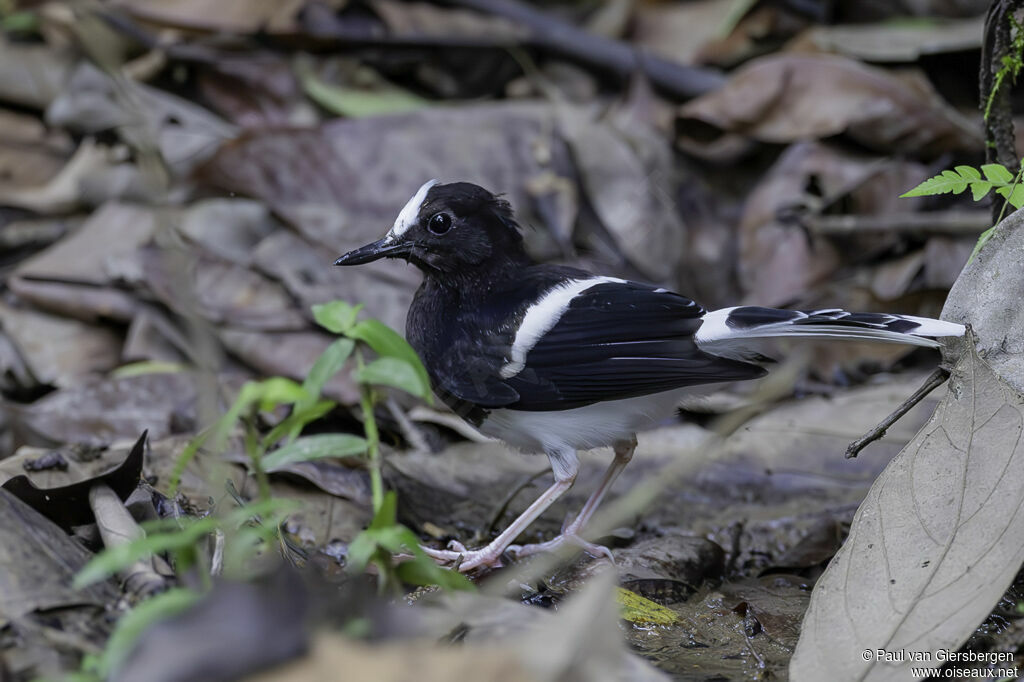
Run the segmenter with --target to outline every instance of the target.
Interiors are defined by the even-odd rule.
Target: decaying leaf
[[[983,35],[983,16],[977,16],[969,19],[925,20],[917,22],[882,24],[853,24],[830,26],[817,26],[801,34],[787,49],[807,48],[838,53],[872,62],[913,62],[923,56],[962,51],[980,48]]]
[[[665,278],[676,261],[681,229],[668,192],[672,177],[667,150],[639,150],[627,136],[583,110],[560,109],[537,103],[512,102],[451,108],[432,108],[405,114],[332,121],[314,130],[284,130],[244,136],[224,146],[201,170],[200,178],[220,188],[260,198],[310,241],[340,253],[379,238],[417,187],[443,170],[442,181],[470,181],[506,195],[524,226],[544,226],[559,244],[567,240],[565,221],[571,225],[580,219],[576,210],[567,219],[556,211],[545,210],[535,191],[539,178],[578,178],[599,219],[634,266],[648,273],[648,278]],[[373,266],[383,273],[388,265]]]
[[[19,44],[8,41],[6,37],[0,36],[0,100],[38,109],[45,108],[63,89],[72,69],[73,64],[70,53],[38,44]]]
[[[844,134],[866,147],[886,153],[901,152],[931,157],[947,152],[968,152],[982,147],[981,131],[947,105],[924,78],[902,78],[839,56],[820,55],[780,54],[758,59],[740,69],[725,86],[681,107],[681,145],[697,154],[709,144],[696,136],[696,131],[709,125],[725,136],[741,136],[765,142],[780,143]]]
[[[11,421],[22,441],[29,444],[76,443],[103,446],[118,440],[137,438],[140,432],[148,429],[151,437],[156,438],[194,427],[196,392],[194,376],[186,373],[148,374],[118,379],[92,378],[76,382],[73,386],[51,393],[28,405],[10,405]]]
[[[100,608],[114,599],[115,589],[112,582],[101,582],[80,590],[71,589],[73,575],[90,559],[90,553],[57,526],[6,490],[0,489],[0,625],[33,611],[88,604]]]
[[[778,305],[799,298],[815,283],[835,273],[844,263],[844,254],[856,254],[861,257],[867,252],[879,252],[894,245],[900,238],[894,234],[853,235],[840,241],[809,231],[800,223],[803,215],[818,215],[833,206],[841,205],[854,215],[882,215],[896,210],[898,199],[891,190],[894,185],[926,178],[928,171],[922,164],[886,160],[851,153],[817,142],[803,142],[790,146],[750,194],[744,207],[739,230],[739,278],[745,294],[758,305]],[[844,301],[830,301],[829,305],[842,306]]]
[[[1024,395],[1024,309],[1021,305],[1021,293],[1024,289],[1024,269],[1020,268],[1021,256],[1024,251],[1024,212],[1017,211],[998,225],[993,235],[977,255],[965,268],[950,291],[943,313],[943,318],[971,325],[977,335],[979,352],[1000,377]]]
[[[109,370],[119,364],[120,337],[111,329],[27,309],[11,307],[0,301],[0,333],[6,334],[16,346],[38,383],[59,386],[68,386],[76,379],[91,373]]]
[[[262,30],[282,30],[293,26],[294,16],[305,3],[301,0],[288,0],[284,2],[277,0],[230,0],[211,6],[199,0],[118,0],[114,5],[126,11],[138,19],[158,25],[202,32],[253,33]]]
[[[963,644],[1012,582],[1024,557],[1024,458],[1024,397],[1000,379],[970,344],[954,370],[947,395],[928,423],[876,480],[856,516],[847,541],[817,583],[790,670],[793,681],[822,679],[907,680],[910,666],[933,668],[942,664],[936,654],[940,649],[955,650]],[[930,652],[930,661],[889,663],[875,659],[875,650]]]
[[[694,63],[700,50],[720,28],[734,10],[736,4],[731,0],[699,0],[685,3],[644,3],[636,8],[633,36],[635,42],[649,48],[655,53],[682,63]]]

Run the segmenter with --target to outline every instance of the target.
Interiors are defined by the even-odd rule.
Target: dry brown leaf
[[[222,0],[213,5],[201,0],[117,0],[112,5],[122,8],[135,18],[154,24],[202,32],[218,32],[252,34],[261,30],[278,31],[293,28],[295,15],[300,11],[306,0]]]
[[[885,62],[914,62],[923,56],[980,49],[983,35],[984,20],[981,15],[973,18],[953,20],[928,20],[916,23],[873,23],[824,26],[816,26],[804,32],[785,47],[789,51],[814,51],[833,52],[874,63]]]
[[[64,387],[85,375],[110,370],[119,363],[121,337],[112,329],[89,324],[28,309],[14,308],[0,301],[0,328],[13,342],[35,378],[40,384]]]
[[[152,238],[158,228],[157,211],[141,206],[112,202],[101,207],[76,231],[42,252],[21,262],[15,270],[15,275],[35,280],[47,280],[95,285],[99,286],[109,284],[115,279],[116,262],[121,258],[134,256],[136,250]]]
[[[42,110],[63,90],[72,70],[73,62],[69,53],[42,44],[24,44],[12,43],[0,35],[0,100]]]
[[[853,154],[816,142],[795,144],[787,149],[748,197],[740,220],[738,272],[741,286],[750,301],[762,305],[786,304],[804,295],[814,283],[829,278],[844,262],[844,255],[861,256],[888,248],[898,240],[898,236],[873,234],[838,241],[810,232],[799,223],[801,214],[820,214],[826,207],[842,201],[845,209],[852,214],[883,215],[896,209],[898,200],[892,186],[912,186],[928,177],[928,170],[920,164],[886,160]],[[831,301],[828,305],[842,305],[843,301]]]
[[[723,136],[739,136],[771,143],[782,143],[845,134],[862,145],[889,154],[897,152],[933,157],[946,152],[978,151],[984,145],[980,128],[964,118],[943,101],[924,78],[908,80],[843,57],[824,55],[779,54],[758,59],[738,70],[722,88],[689,102],[680,109],[681,145],[699,155],[709,144],[689,132],[691,128],[711,126]]]
[[[684,3],[641,3],[635,13],[632,41],[646,47],[656,54],[686,64],[695,63],[700,50],[719,29],[729,16],[735,4],[732,0],[698,0]]]

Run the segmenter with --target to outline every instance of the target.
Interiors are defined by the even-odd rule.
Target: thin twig
[[[225,542],[225,535],[221,529],[214,530],[214,546],[210,568],[210,576],[217,577],[221,575],[223,571],[224,548]]]
[[[850,458],[856,457],[867,445],[882,438],[890,427],[931,392],[946,381],[950,373],[947,368],[940,366],[934,370],[921,387],[898,407],[880,423],[866,434],[849,445],[847,449],[845,457]]]
[[[961,210],[912,213],[901,213],[885,215],[810,215],[802,217],[802,222],[811,232],[832,236],[842,236],[867,232],[889,232],[894,233],[960,235],[976,236],[991,226],[991,217],[988,210]]]
[[[428,443],[424,434],[402,409],[392,397],[388,397],[385,404],[392,417],[397,423],[401,432],[405,439],[413,448],[414,452],[430,452],[430,448]]]
[[[636,73],[643,73],[655,88],[671,99],[689,99],[718,88],[724,83],[725,77],[715,70],[684,65],[657,56],[645,50],[621,41],[593,34],[539,9],[516,0],[440,0],[439,4],[464,8],[495,16],[499,16],[526,27],[530,33],[526,44],[587,67],[595,68],[612,74],[626,82]]]
[[[483,528],[484,533],[488,535],[490,534],[513,500],[520,492],[533,483],[539,478],[550,471],[549,467],[532,474],[525,478],[511,490],[502,503],[498,506],[488,522]]]

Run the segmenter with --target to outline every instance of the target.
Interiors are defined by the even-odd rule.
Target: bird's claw
[[[499,567],[503,565],[501,559],[502,551],[489,546],[476,550],[468,550],[460,543],[456,541],[451,541],[448,546],[457,548],[441,550],[420,545],[421,550],[440,564],[445,565],[464,573],[480,568],[489,567]]]
[[[579,548],[596,558],[603,558],[614,564],[614,558],[611,552],[607,547],[586,541],[576,533],[564,532],[553,539],[546,542],[523,545],[511,545],[505,550],[517,559],[543,552],[550,552],[555,551],[564,545],[571,545]]]

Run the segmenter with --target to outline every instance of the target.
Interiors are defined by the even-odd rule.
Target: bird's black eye
[[[437,213],[431,217],[428,223],[428,228],[431,233],[438,235],[445,234],[452,227],[452,220],[450,215],[446,213]]]

